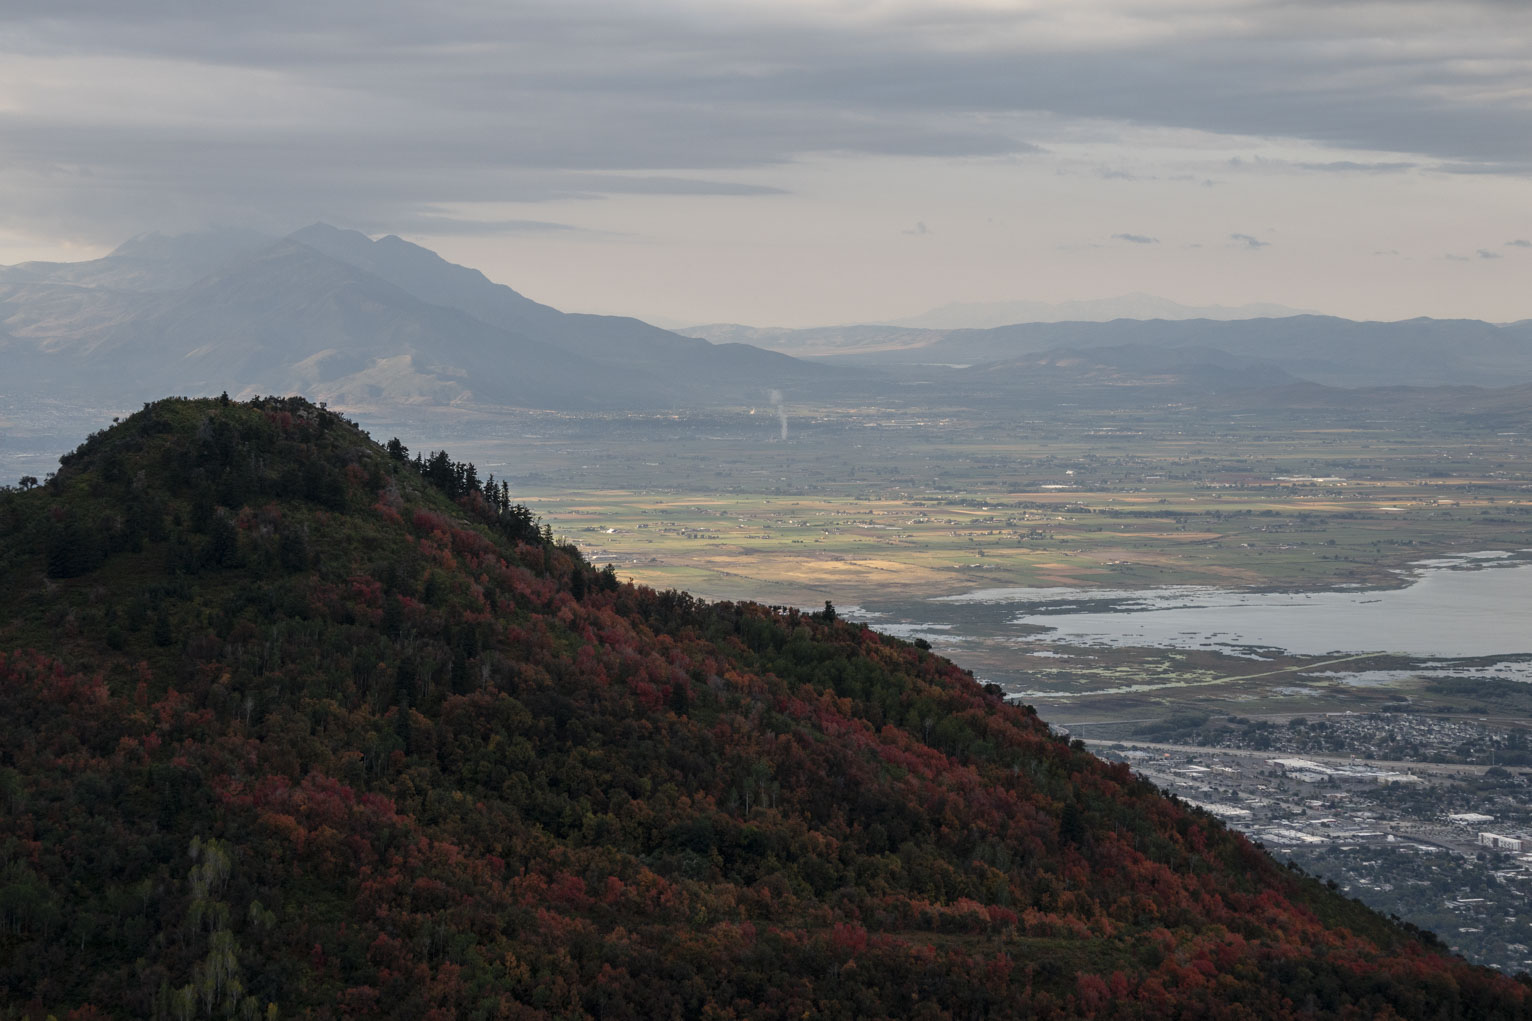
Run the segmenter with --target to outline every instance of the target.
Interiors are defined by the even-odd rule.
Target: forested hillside
[[[1444,955],[1435,942],[1287,870],[1217,822],[1052,735],[1034,715],[930,652],[821,613],[719,603],[625,585],[540,528],[504,487],[440,452],[416,458],[397,441],[381,448],[344,419],[298,399],[164,400],[86,441],[47,483],[0,498],[0,1018],[531,1017],[1527,1017],[1528,986]]]

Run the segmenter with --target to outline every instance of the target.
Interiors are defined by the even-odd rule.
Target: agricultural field
[[[595,559],[646,585],[687,589],[700,596],[802,605],[927,598],[994,586],[1053,586],[1127,588],[1183,584],[1282,589],[1396,585],[1398,567],[1435,554],[1532,546],[1532,444],[1519,434],[1412,420],[1294,424],[1264,416],[1189,418],[1169,411],[1068,416],[1006,422],[973,415],[847,408],[792,418],[785,442],[775,417],[756,412],[598,419],[544,415],[517,423],[520,434],[505,441],[469,439],[473,460],[509,479],[516,496]]]

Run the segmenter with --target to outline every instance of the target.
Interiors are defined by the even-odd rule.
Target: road
[[[1031,691],[1009,694],[1009,698],[1019,701],[1028,700],[1044,703],[1117,694],[1141,694],[1145,692],[1211,686],[1271,677],[1290,673],[1313,672],[1329,666],[1394,655],[1390,653],[1370,652],[1290,666],[1256,673],[1229,675],[1200,680],[1180,680],[1138,683],[1102,689],[1068,692]]]
[[[1395,761],[1366,759],[1349,756],[1246,749],[1217,748],[1142,741],[1134,739],[1084,739],[1087,745],[1093,747],[1115,747],[1192,754],[1214,755],[1268,761],[1274,759],[1304,759],[1318,763],[1340,765],[1357,765],[1399,772],[1426,774],[1477,776],[1494,767],[1487,765]]]
[[[1428,712],[1411,714],[1413,718],[1423,718],[1443,720],[1460,720],[1498,726],[1532,728],[1532,717],[1496,715],[1481,713],[1444,713]],[[1319,718],[1391,711],[1386,709],[1284,711],[1261,713],[1244,713],[1241,718],[1286,721],[1296,718]],[[1151,717],[1133,718],[1112,718],[1078,721],[1053,721],[1054,726],[1068,729],[1076,727],[1159,723],[1164,721],[1165,715]]]

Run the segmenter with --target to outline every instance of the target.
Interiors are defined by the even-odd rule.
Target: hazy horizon
[[[1162,296],[1136,292],[1124,294],[1102,294],[1091,298],[1053,302],[1034,300],[975,302],[948,302],[896,320],[811,324],[823,328],[867,324],[936,329],[980,328],[1026,322],[1106,321],[1117,318],[1197,318],[1234,319],[1326,314],[1322,310],[1295,308],[1261,301],[1235,306],[1195,306]],[[224,260],[290,238],[301,238],[306,230],[316,228],[347,230],[322,221],[281,235],[254,233],[244,229],[215,226],[173,235],[156,230],[139,233],[97,254],[75,253],[58,260],[28,260],[0,266],[0,270],[42,266],[83,266],[113,257],[138,258],[168,259],[182,265],[186,282],[224,269]],[[713,325],[662,315],[647,318],[654,326],[677,331]],[[774,323],[742,324],[769,330],[784,328]],[[488,279],[493,283],[514,287],[514,281]],[[397,235],[362,235],[373,241]],[[200,263],[190,264],[189,255],[201,255]],[[88,286],[101,286],[98,280]]]
[[[627,312],[602,313],[631,316],[667,330],[706,336],[717,327],[744,326],[768,334],[799,329],[830,330],[860,326],[886,326],[936,330],[984,329],[1013,324],[1104,323],[1115,319],[1164,320],[1212,319],[1221,321],[1296,316],[1340,316],[1323,309],[1292,307],[1273,302],[1197,305],[1142,291],[1125,293],[1102,293],[1086,298],[1049,301],[1033,299],[964,302],[949,301],[900,318],[799,324],[726,322],[702,323],[669,315],[635,316]],[[225,270],[225,262],[285,240],[302,239],[305,232],[316,229],[359,235],[373,242],[399,236],[392,233],[367,233],[318,221],[278,235],[219,225],[177,233],[149,230],[124,239],[119,245],[103,247],[100,253],[68,252],[56,260],[27,259],[0,266],[0,271],[31,266],[71,267],[93,264],[109,257],[160,260],[175,264],[183,284]],[[1360,319],[1353,321],[1400,322],[1418,318],[1433,318],[1490,321],[1468,316],[1440,317],[1420,316],[1394,320]],[[491,283],[516,288],[516,281],[484,276]],[[102,286],[102,280],[80,280],[87,286]],[[450,263],[483,273],[479,266]],[[162,280],[150,289],[163,289],[167,284]],[[107,281],[107,287],[122,287],[122,283]],[[441,255],[421,245],[430,256]],[[577,307],[558,311],[585,312]]]

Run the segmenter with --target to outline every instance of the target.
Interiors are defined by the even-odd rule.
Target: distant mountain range
[[[825,377],[825,370],[758,347],[685,338],[630,318],[564,314],[394,236],[375,241],[359,233],[316,224],[280,240],[242,231],[216,231],[171,238],[153,234],[134,239],[102,259],[81,263],[29,263],[0,269],[0,348],[13,377],[34,386],[65,385],[130,400],[160,392],[292,393],[354,405],[376,402],[475,403],[570,409],[607,409],[764,400],[767,389]]]
[[[0,392],[62,393],[123,408],[160,393],[296,393],[350,408],[397,406],[609,410],[761,404],[777,389],[798,398],[881,400],[916,376],[946,401],[961,403],[977,389],[1096,388],[1106,400],[1134,401],[1136,391],[1205,395],[1260,390],[1291,394],[1299,382],[1330,387],[1506,386],[1532,383],[1532,320],[1502,326],[1468,319],[1361,322],[1311,314],[1270,318],[1281,306],[1199,309],[1141,295],[1090,303],[947,306],[942,315],[980,307],[986,315],[1157,314],[1161,318],[1019,323],[983,329],[929,329],[887,323],[790,330],[719,324],[676,333],[628,317],[566,314],[404,240],[314,224],[281,239],[239,229],[136,237],[104,258],[80,263],[30,263],[0,268]]]
[[[1202,347],[1154,348],[1142,345],[1125,345],[1113,347],[1057,348],[1009,360],[968,367],[957,374],[977,385],[993,386],[1052,385],[1091,385],[1101,387],[1143,387],[1176,386],[1215,391],[1286,387],[1303,381],[1267,361]]]
[[[796,330],[761,329],[729,325],[693,329],[695,335],[744,342],[827,363],[872,368],[951,366],[956,368],[1007,363],[1044,353],[1090,352],[1099,362],[1102,348],[1117,352],[1111,357],[1123,367],[1131,349],[1134,370],[1148,376],[1187,372],[1196,363],[1213,369],[1229,367],[1231,358],[1266,365],[1271,381],[1279,380],[1276,372],[1333,387],[1470,385],[1492,387],[1532,382],[1532,319],[1500,326],[1476,320],[1415,319],[1399,322],[1361,322],[1326,316],[1302,315],[1232,321],[1121,319],[1109,322],[1024,323],[983,330],[927,330],[889,326],[859,326]]]
[[[1017,301],[974,303],[949,303],[921,314],[890,321],[888,325],[933,329],[983,329],[1020,323],[1065,322],[1103,322],[1118,319],[1159,319],[1176,320],[1193,319],[1230,320],[1310,314],[1312,310],[1294,308],[1274,303],[1253,303],[1236,306],[1190,306],[1150,294],[1133,293],[1110,298],[1059,302]]]

